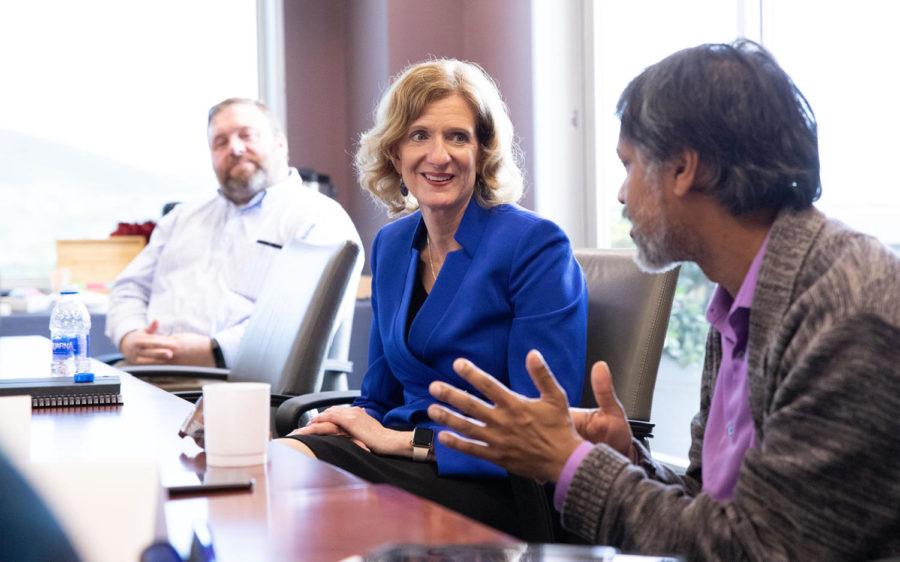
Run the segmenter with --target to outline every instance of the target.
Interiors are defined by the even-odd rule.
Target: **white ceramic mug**
[[[264,464],[267,459],[267,451],[270,421],[270,385],[266,383],[237,382],[208,384],[203,386],[204,437],[206,456],[206,465],[214,467],[234,467]]]

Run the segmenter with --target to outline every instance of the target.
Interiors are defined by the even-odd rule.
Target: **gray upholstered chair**
[[[598,359],[607,362],[611,371],[616,392],[631,422],[633,432],[638,439],[645,439],[651,435],[653,425],[650,421],[653,394],[680,267],[661,274],[648,274],[641,271],[633,261],[634,250],[580,249],[574,253],[582,268],[589,290],[588,336],[585,384],[582,401],[583,407],[595,407],[590,381],[590,368]]]
[[[586,373],[582,403],[584,407],[595,407],[590,383],[590,369],[594,362],[601,359],[609,364],[617,393],[631,422],[632,430],[636,437],[644,441],[651,436],[650,412],[654,387],[679,270],[675,269],[659,275],[643,273],[633,262],[633,251],[585,249],[574,252],[582,268],[589,288],[589,307]],[[281,436],[302,425],[307,411],[350,402],[360,393],[356,390],[337,392],[325,392],[292,398],[284,403],[276,413],[276,430]]]
[[[339,326],[340,315],[347,291],[355,293],[359,270],[356,264],[360,251],[358,246],[351,241],[327,246],[309,244],[300,240],[292,240],[278,253],[269,269],[240,345],[236,361],[231,370],[178,366],[125,366],[124,370],[150,382],[161,377],[185,377],[193,379],[262,382],[271,383],[274,407],[288,397],[341,386],[340,382],[325,382],[328,374],[338,377],[352,368],[348,361],[328,356],[329,351],[346,354],[349,326]],[[176,392],[181,396],[195,401],[200,392]]]

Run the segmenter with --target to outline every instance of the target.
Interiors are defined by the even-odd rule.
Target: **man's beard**
[[[657,205],[649,212],[644,213],[645,217],[640,226],[629,216],[627,208],[623,208],[622,215],[633,224],[632,237],[637,250],[634,261],[642,271],[649,273],[661,273],[670,270],[679,265],[685,259],[679,256],[683,253],[678,248],[678,238],[671,223],[661,211],[661,207]]]
[[[262,167],[258,167],[248,178],[241,178],[228,175],[220,183],[224,196],[228,199],[237,204],[244,204],[248,202],[260,191],[269,186],[269,175]]]

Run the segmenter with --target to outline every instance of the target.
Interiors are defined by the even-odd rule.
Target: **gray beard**
[[[653,274],[666,272],[678,266],[683,260],[676,258],[674,249],[678,247],[671,225],[663,217],[657,214],[656,223],[650,226],[649,235],[638,231],[634,232],[633,241],[637,250],[634,257],[634,261],[640,270]],[[621,216],[634,224],[628,214],[627,208],[623,208]]]
[[[242,204],[246,203],[262,190],[268,187],[269,180],[268,175],[264,170],[260,168],[246,181],[230,177],[221,185],[222,191],[226,198],[237,204]]]
[[[668,271],[680,265],[682,261],[673,257],[670,250],[672,241],[667,233],[663,233],[658,239],[651,238],[638,235],[634,240],[637,250],[634,260],[639,269],[647,273],[656,274]]]

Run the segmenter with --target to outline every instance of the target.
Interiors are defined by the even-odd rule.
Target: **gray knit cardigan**
[[[596,445],[577,471],[566,498],[562,516],[565,527],[598,544],[615,545],[628,552],[681,555],[690,560],[764,561],[863,560],[900,554],[900,259],[876,240],[853,231],[813,209],[781,212],[772,228],[750,315],[748,376],[757,447],[747,452],[741,467],[733,500],[721,504],[702,492],[702,439],[721,356],[719,333],[710,331],[702,381],[700,410],[693,421],[688,473],[680,477],[658,464],[642,448],[640,465],[634,465],[606,445]]]

